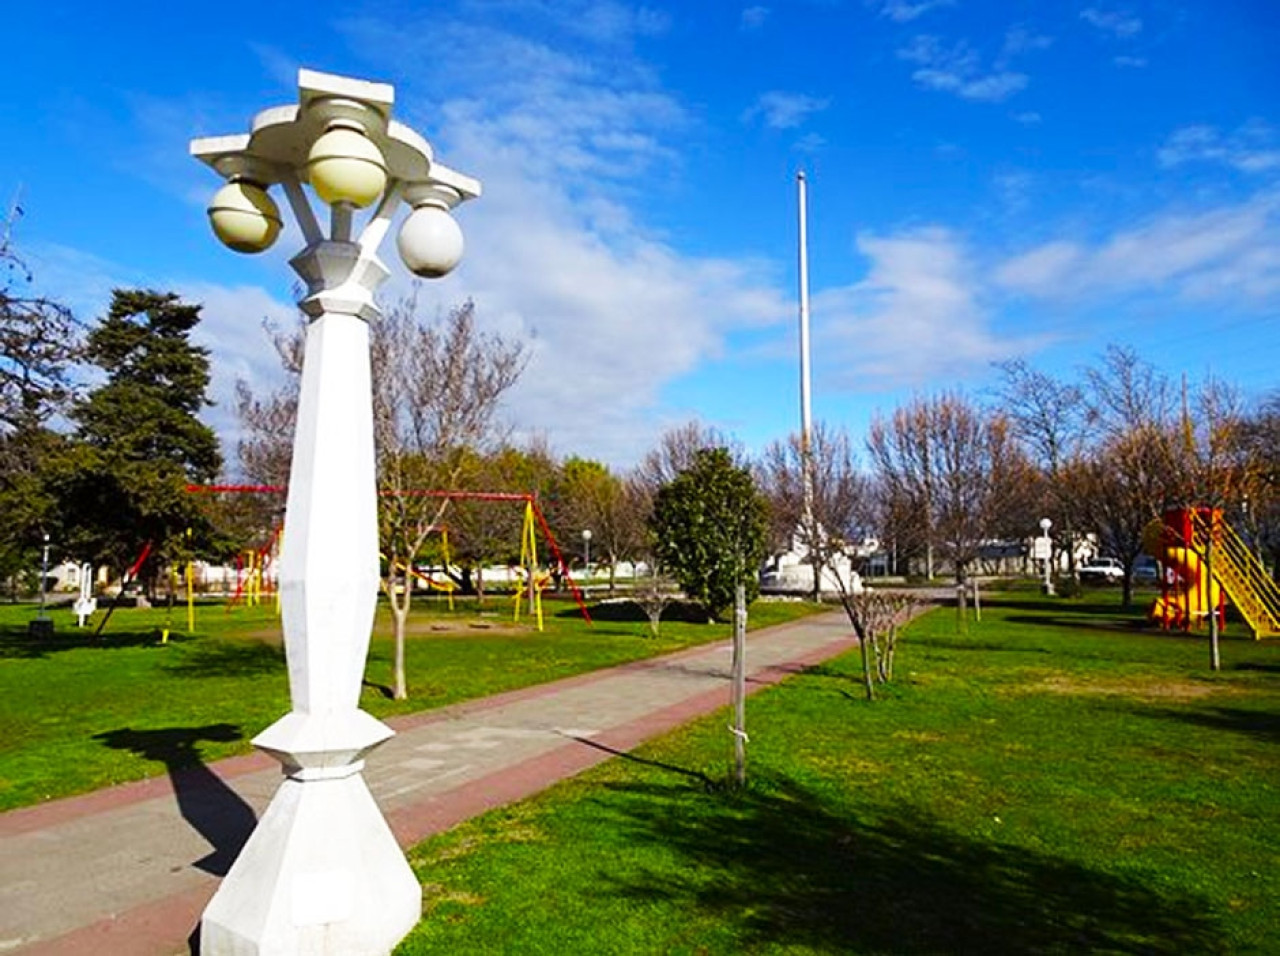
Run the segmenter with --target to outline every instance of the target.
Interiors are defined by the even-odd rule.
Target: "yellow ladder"
[[[1212,539],[1213,544],[1212,573],[1246,620],[1257,639],[1280,636],[1280,589],[1257,558],[1233,529],[1218,514],[1211,524],[1208,513],[1192,510],[1193,547],[1204,556]]]

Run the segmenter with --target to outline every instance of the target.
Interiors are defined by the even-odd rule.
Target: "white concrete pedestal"
[[[346,956],[385,956],[414,927],[420,915],[421,888],[358,771],[344,777],[304,781],[287,778],[205,913],[201,933],[201,953],[252,956],[263,954],[342,954]]]

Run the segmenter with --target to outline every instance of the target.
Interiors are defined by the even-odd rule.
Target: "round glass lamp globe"
[[[308,176],[312,186],[323,201],[331,205],[344,201],[360,208],[367,207],[381,196],[386,186],[387,178],[386,163],[377,145],[359,131],[344,127],[336,127],[328,131],[316,140],[309,151],[307,167]]]
[[[416,275],[426,278],[439,278],[449,273],[460,262],[464,249],[463,232],[448,211],[435,206],[423,206],[414,210],[405,221],[398,236],[397,245],[402,259],[408,269]]]
[[[213,230],[221,242],[233,250],[244,253],[256,253],[264,251],[272,245],[281,231],[282,222],[278,207],[264,188],[253,183],[238,181],[225,184],[214,196],[208,208],[208,213]]]

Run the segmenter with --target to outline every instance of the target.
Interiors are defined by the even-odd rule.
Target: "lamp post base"
[[[348,775],[303,780],[287,777],[203,915],[200,938],[203,956],[277,956],[304,954],[343,956],[386,956],[415,925],[421,914],[421,888],[359,772],[358,762]]]

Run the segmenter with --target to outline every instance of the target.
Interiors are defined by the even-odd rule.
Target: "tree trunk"
[[[388,579],[388,591],[393,618],[394,640],[393,671],[393,698],[397,700],[407,699],[407,682],[405,662],[405,645],[407,622],[411,600],[411,576],[407,566],[403,574],[396,571],[394,562],[389,562]],[[396,594],[402,585],[403,589],[402,594]]]
[[[747,738],[745,729],[745,639],[747,620],[747,611],[744,586],[740,583],[735,588],[735,605],[732,670],[732,701],[734,716],[734,725],[735,779],[738,786],[745,785],[746,773],[745,745]]]

